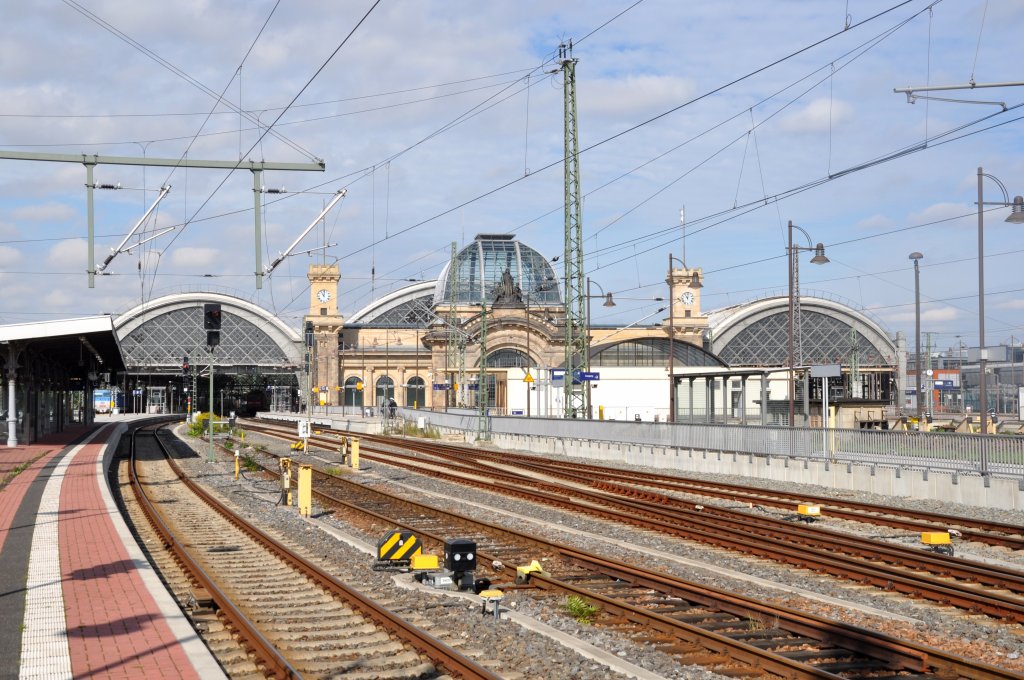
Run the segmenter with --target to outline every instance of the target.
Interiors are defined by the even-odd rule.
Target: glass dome
[[[533,249],[515,240],[512,234],[480,234],[475,237],[474,242],[458,253],[454,261],[456,272],[453,289],[449,290],[449,270],[453,263],[448,263],[441,272],[435,289],[434,304],[478,304],[482,301],[493,302],[495,288],[501,280],[503,273],[508,270],[522,294],[525,303],[543,305],[561,305],[562,300],[558,283],[553,269],[546,259]]]

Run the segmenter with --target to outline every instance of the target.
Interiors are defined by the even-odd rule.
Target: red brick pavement
[[[68,468],[63,484],[60,504],[59,547],[69,646],[73,675],[77,678],[195,678],[199,677],[138,574],[116,532],[100,492],[101,479],[96,464],[103,444],[91,443],[79,452]]]
[[[87,428],[79,427],[54,435],[50,435],[31,445],[21,445],[7,448],[0,443],[0,550],[2,548],[10,529],[13,518],[22,501],[27,490],[42,469],[62,448],[85,432]],[[13,472],[24,464],[28,466],[19,472]]]

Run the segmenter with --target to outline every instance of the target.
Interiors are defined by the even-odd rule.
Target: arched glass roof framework
[[[591,367],[604,366],[608,367],[619,366],[664,366],[668,364],[669,348],[668,338],[638,338],[597,346],[592,349],[590,363]],[[717,357],[700,347],[684,342],[677,341],[671,344],[676,366],[723,367],[727,365]]]
[[[221,303],[222,309],[221,344],[215,349],[215,362],[221,366],[249,366],[262,369],[293,370],[302,365],[299,334],[258,306],[235,297],[211,293],[195,293],[162,297],[128,311],[115,319],[115,329],[120,341],[128,370],[135,371],[180,369],[183,357],[188,355],[193,364],[201,364],[206,354],[206,332],[203,327],[203,304],[209,302]]]
[[[459,252],[455,259],[456,274],[453,289],[449,290],[449,273],[452,263],[446,265],[438,278],[434,299],[435,306],[453,302],[457,304],[478,304],[482,301],[491,302],[491,293],[507,269],[524,296],[529,296],[531,304],[546,305],[560,305],[562,301],[554,270],[546,259],[536,251],[514,239],[512,235],[501,234],[497,235],[479,234],[473,243]]]
[[[803,356],[794,358],[798,365],[807,365],[839,363],[849,365],[854,355],[860,366],[893,366],[896,362],[896,349],[894,343],[880,326],[868,317],[841,303],[820,298],[801,298],[801,317]],[[788,364],[788,297],[776,297],[735,306],[714,312],[711,317],[712,347],[719,357],[733,366],[784,366]]]

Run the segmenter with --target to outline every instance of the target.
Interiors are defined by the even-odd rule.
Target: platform
[[[127,422],[139,416],[102,416],[94,426],[69,429],[29,445],[0,449],[0,606],[6,625],[0,627],[0,678],[213,678],[225,676],[146,560],[116,508],[104,472]]]

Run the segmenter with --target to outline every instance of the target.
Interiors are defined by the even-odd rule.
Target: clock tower
[[[310,302],[309,311],[303,320],[307,324],[312,324],[313,332],[313,354],[311,362],[311,379],[313,394],[308,395],[314,405],[340,405],[338,339],[343,322],[343,318],[338,311],[337,303],[338,285],[340,278],[338,265],[312,264],[306,274],[310,284]],[[321,389],[326,387],[326,392]]]
[[[665,319],[665,330],[672,335],[674,340],[690,343],[699,347],[703,345],[703,334],[708,325],[708,320],[701,310],[701,289],[703,285],[703,274],[700,268],[689,269],[685,266],[681,268],[671,268],[665,283],[668,283],[671,297],[670,304],[672,308],[670,318]]]

